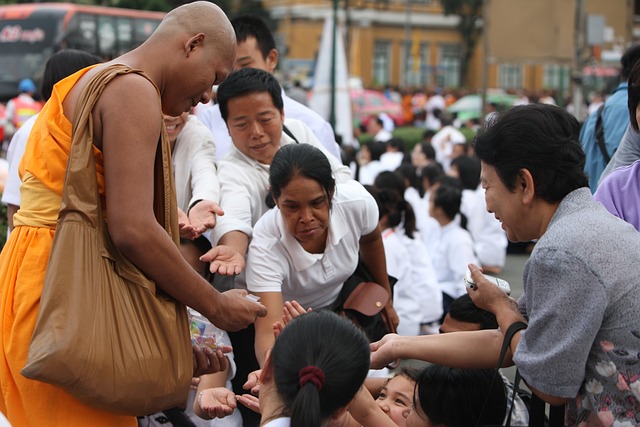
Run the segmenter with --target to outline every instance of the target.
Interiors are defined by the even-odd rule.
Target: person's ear
[[[199,33],[196,35],[191,37],[186,41],[184,46],[185,52],[187,57],[189,57],[195,48],[202,45],[204,41],[205,36],[203,33]]]
[[[279,55],[278,51],[275,48],[270,51],[265,59],[265,62],[267,67],[267,71],[273,74],[276,68],[278,63]]]
[[[335,422],[342,419],[342,417],[346,416],[346,414],[348,411],[348,406],[346,406],[339,408],[331,417],[331,422]],[[336,425],[343,425],[343,423],[336,423]]]
[[[522,200],[525,205],[531,205],[535,197],[535,185],[533,177],[531,173],[528,169],[523,169],[519,170],[517,181],[517,188],[521,191],[522,195]]]
[[[276,207],[280,208],[280,206],[278,204],[278,200],[275,195],[273,191],[270,190],[269,194],[273,203],[273,206]]]

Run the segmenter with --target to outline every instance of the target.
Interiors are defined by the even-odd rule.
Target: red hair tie
[[[321,391],[325,382],[325,376],[323,371],[317,366],[310,365],[303,368],[299,371],[299,383],[301,387],[310,381],[318,388],[318,391]]]

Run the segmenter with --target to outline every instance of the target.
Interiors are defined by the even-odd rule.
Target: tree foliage
[[[458,30],[463,40],[462,51],[460,81],[460,85],[464,87],[469,67],[469,62],[474,52],[483,30],[479,23],[482,19],[483,6],[484,0],[441,0],[445,15],[457,15],[460,20],[458,24]]]

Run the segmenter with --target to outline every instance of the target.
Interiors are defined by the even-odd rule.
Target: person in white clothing
[[[231,22],[235,30],[237,43],[234,70],[245,68],[257,68],[273,74],[278,62],[279,56],[273,35],[265,22],[258,17],[247,15],[235,18]],[[341,152],[330,124],[314,111],[286,95],[284,89],[280,87],[284,110],[286,117],[300,120],[308,126],[321,144],[337,159],[341,160]],[[212,131],[216,145],[217,160],[223,160],[232,147],[232,141],[218,104],[211,107],[197,111],[198,118]]]
[[[400,171],[393,172],[383,172],[379,174],[374,183],[375,192],[394,192],[399,195],[404,193],[404,199],[411,209],[403,207],[400,202],[394,209],[393,205],[378,209],[382,211],[396,213],[389,215],[390,224],[397,231],[392,234],[386,234],[385,245],[385,252],[390,260],[397,259],[402,262],[396,253],[393,234],[400,236],[403,247],[407,249],[410,265],[412,287],[417,288],[405,292],[405,297],[413,292],[412,298],[416,299],[420,307],[421,317],[419,324],[435,323],[442,317],[442,296],[429,251],[425,242],[429,240],[430,236],[439,231],[439,223],[428,214],[428,199],[426,205],[421,201],[414,200],[415,206],[407,197],[406,181]],[[416,214],[418,208],[424,211],[423,223],[419,222],[420,217]],[[406,219],[412,215],[415,220]],[[393,307],[397,305],[395,298]],[[396,297],[394,287],[394,298]],[[411,210],[412,214],[407,213]]]
[[[367,123],[366,128],[368,134],[371,135],[374,141],[383,142],[387,142],[392,138],[392,134],[384,128],[384,124],[381,118],[376,116],[369,118]]]
[[[473,248],[473,241],[469,232],[459,225],[454,220],[460,211],[460,207],[462,196],[461,190],[455,187],[441,184],[432,191],[430,200],[429,213],[440,225],[439,230],[431,235],[427,241],[429,250],[433,258],[433,263],[441,290],[443,294],[443,313],[447,314],[451,301],[465,293],[464,275],[469,264],[478,264]]]
[[[442,114],[446,107],[446,102],[442,94],[442,89],[438,88],[432,92],[425,105],[426,115],[425,127],[436,131],[440,130],[442,126],[441,119]]]
[[[193,237],[197,237],[207,230],[215,227],[217,215],[223,214],[218,204],[220,196],[220,186],[217,177],[215,155],[215,144],[210,131],[195,117],[186,112],[176,117],[164,116],[165,127],[169,138],[173,164],[178,207],[185,215],[180,218],[187,223],[181,226],[183,230],[187,224],[193,232]]]
[[[481,167],[480,160],[475,157],[463,156],[453,159],[449,175],[459,178],[463,187],[460,211],[467,217],[467,229],[470,233],[474,242],[474,251],[485,273],[498,274],[505,267],[508,242],[506,233],[502,228],[501,223],[486,208],[485,193],[480,184]]]
[[[269,186],[268,182],[270,165],[274,155],[283,146],[297,143],[315,145],[326,155],[336,180],[342,182],[350,179],[350,170],[327,152],[304,123],[293,119],[284,120],[283,105],[279,83],[270,73],[257,69],[248,68],[232,73],[218,88],[218,104],[229,129],[233,142],[229,155],[218,166],[218,177],[221,187],[220,205],[225,215],[220,217],[210,237],[213,244],[218,246],[202,258],[211,263],[211,272],[226,275],[239,274],[244,267],[244,259],[252,233],[253,226],[268,209],[266,202]]]
[[[380,221],[384,243],[388,273],[398,279],[393,290],[393,303],[400,320],[397,333],[401,335],[415,336],[420,334],[420,327],[424,317],[436,322],[442,315],[442,296],[431,260],[430,255],[420,238],[416,239],[415,218],[411,207],[398,192],[391,189],[375,189],[371,188],[370,191],[378,204]]]
[[[352,177],[363,185],[372,185],[377,175],[383,171],[380,161],[380,157],[385,151],[385,144],[381,142],[371,140],[362,144],[359,150],[355,161],[350,166],[352,173]]]
[[[395,128],[395,123],[391,117],[386,113],[382,112],[378,114],[378,117],[382,120],[384,129],[389,132],[393,132]]]
[[[383,170],[388,171],[395,171],[403,162],[405,157],[404,148],[404,141],[398,138],[392,137],[386,143],[386,149],[385,153],[381,155],[380,159],[380,163]]]
[[[280,149],[273,159],[270,172],[271,193],[276,207],[261,218],[255,226],[253,238],[247,255],[246,282],[247,290],[259,297],[269,312],[264,321],[256,322],[255,351],[259,363],[263,365],[268,351],[273,345],[272,325],[282,317],[284,300],[297,300],[302,306],[314,309],[331,308],[336,301],[344,283],[356,270],[359,259],[375,281],[390,293],[381,231],[378,222],[378,210],[374,199],[358,182],[352,181],[336,185],[326,156],[315,147],[305,144],[290,144]],[[399,320],[390,300],[384,309],[390,321],[397,325]]]
[[[13,216],[20,206],[20,186],[22,182],[19,173],[19,167],[32,128],[38,116],[37,113],[26,121],[14,134],[9,145],[7,156],[9,167],[8,176],[2,196],[2,203],[7,204],[7,215],[9,231],[13,228]],[[45,67],[41,89],[41,94],[45,102],[50,98],[54,86],[57,82],[83,68],[100,62],[100,58],[86,52],[70,49],[64,49],[52,55],[48,60]]]
[[[436,152],[436,161],[441,164],[445,172],[449,170],[453,152],[453,147],[457,144],[462,144],[466,143],[466,138],[463,133],[451,125],[451,121],[447,119],[443,118],[443,126],[433,137],[431,142]]]

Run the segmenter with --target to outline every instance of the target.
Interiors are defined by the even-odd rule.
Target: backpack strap
[[[604,103],[597,109],[597,116],[595,130],[595,137],[596,141],[605,161],[605,163],[609,163],[611,159],[610,155],[608,153],[605,142],[604,127],[603,128],[602,113],[605,105]]]

